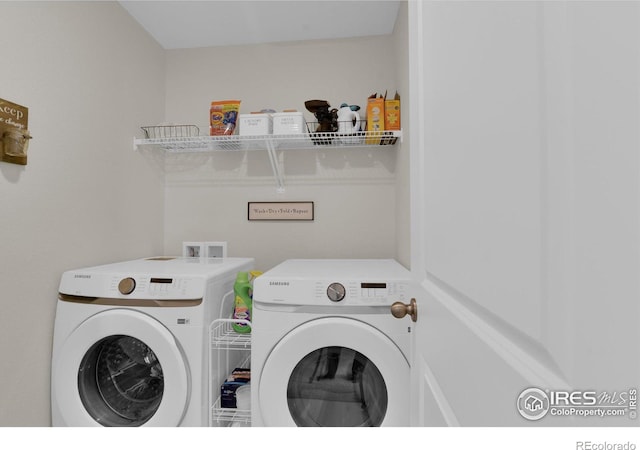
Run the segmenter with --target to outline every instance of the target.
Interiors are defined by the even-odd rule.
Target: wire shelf
[[[336,132],[320,132],[274,135],[242,136],[238,135],[224,136],[199,136],[134,139],[134,149],[149,147],[157,148],[168,152],[203,152],[253,150],[261,150],[310,149],[322,147],[370,147],[393,146],[402,136],[402,131],[363,131],[354,133],[344,134]]]
[[[321,150],[366,148],[372,150],[390,148],[398,142],[402,142],[402,130],[388,131],[361,131],[353,133],[327,132],[312,132],[292,134],[274,134],[250,136],[233,135],[229,136],[200,136],[138,139],[134,139],[134,150],[161,150],[167,153],[185,154],[190,153],[231,152],[255,150],[267,152],[276,183],[276,190],[280,193],[285,192],[283,171],[280,166],[278,152],[282,150],[299,150],[311,152]],[[309,129],[313,129],[312,122]]]
[[[233,135],[229,136],[202,136],[148,139],[138,139],[134,140],[134,147],[137,148],[150,146],[174,153],[199,152],[233,151],[250,150],[265,150],[268,148],[264,136],[244,136]]]

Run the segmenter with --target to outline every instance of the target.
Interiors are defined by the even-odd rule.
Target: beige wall
[[[27,167],[0,163],[0,283],[3,287],[0,320],[0,352],[3,362],[0,378],[0,426],[47,426],[50,422],[50,361],[57,288],[61,273],[68,269],[156,254],[180,254],[182,240],[227,240],[230,254],[256,257],[259,267],[266,269],[288,257],[392,257],[408,255],[408,208],[404,199],[409,179],[396,180],[399,174],[407,172],[406,144],[388,148],[342,151],[329,150],[291,151],[280,155],[285,175],[286,193],[278,194],[265,153],[166,156],[132,150],[132,137],[141,136],[139,126],[168,122],[197,123],[206,134],[209,101],[236,97],[243,100],[243,110],[296,108],[304,112],[304,100],[315,98],[327,99],[336,107],[343,101],[364,105],[370,93],[399,90],[407,105],[405,26],[400,25],[393,36],[281,44],[168,51],[162,50],[116,2],[0,2],[4,34],[16,38],[3,46],[3,68],[0,72],[0,98],[28,106],[32,136]],[[247,201],[311,200],[316,203],[316,220],[311,223],[259,223],[246,221]]]
[[[124,259],[162,253],[163,219],[162,173],[157,171],[139,154],[132,151],[132,139],[141,124],[154,123],[162,118],[164,103],[164,53],[116,2],[0,2],[3,37],[0,83],[0,97],[29,107],[29,126],[32,134],[27,167],[0,163],[0,278],[2,309],[0,316],[0,426],[46,426],[50,424],[50,361],[57,288],[61,273],[67,269]]]
[[[165,220],[165,250],[169,253],[180,253],[182,241],[227,241],[230,256],[255,256],[258,268],[267,269],[288,258],[348,257],[363,258],[392,258],[396,256],[396,180],[398,147],[349,150],[322,149],[284,151],[280,156],[285,178],[285,193],[277,193],[266,153],[254,152],[168,157],[166,162],[167,176]],[[211,100],[242,99],[241,113],[271,108],[278,111],[291,108],[303,111],[308,121],[314,118],[303,106],[306,99],[326,99],[336,108],[343,102],[365,106],[367,98],[371,93],[388,91],[392,96],[399,87],[397,80],[397,44],[392,35],[376,37],[167,51],[167,91],[166,118],[168,122],[197,124],[206,134],[209,104]],[[291,201],[315,201],[316,217],[312,223],[264,223],[247,221],[247,201]]]
[[[411,220],[410,197],[410,128],[411,118],[409,112],[411,101],[409,89],[409,43],[408,6],[407,2],[401,2],[393,34],[396,75],[398,91],[401,96],[401,124],[403,131],[403,144],[397,146],[396,175],[396,187],[395,226],[396,231],[395,254],[395,259],[409,269],[411,262],[411,252],[410,229]]]

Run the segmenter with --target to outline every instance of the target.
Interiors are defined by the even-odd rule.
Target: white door
[[[184,357],[172,334],[160,323],[145,314],[125,309],[113,309],[92,316],[78,326],[65,342],[59,352],[60,357],[52,369],[52,387],[65,426],[179,426],[185,411],[189,394],[188,371]]]
[[[425,291],[418,297],[419,319],[417,323],[413,383],[420,394],[413,405],[414,425],[513,426],[542,425],[639,425],[634,401],[640,381],[639,352],[640,246],[640,4],[631,2],[410,2],[409,6],[411,107],[410,140],[412,159],[412,271]],[[583,417],[594,395],[604,417]],[[549,398],[520,398],[528,387]]]

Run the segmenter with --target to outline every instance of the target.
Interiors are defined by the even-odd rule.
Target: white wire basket
[[[163,139],[170,138],[193,137],[199,135],[199,128],[194,125],[161,125],[159,126],[149,126],[141,127],[145,135],[145,139]]]
[[[250,349],[251,345],[251,333],[238,333],[233,328],[233,324],[247,325],[251,327],[251,322],[246,320],[238,319],[218,319],[211,323],[210,334],[212,348],[239,349]]]

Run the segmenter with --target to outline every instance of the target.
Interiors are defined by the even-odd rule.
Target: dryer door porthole
[[[113,309],[92,316],[77,327],[60,349],[60,356],[52,372],[52,388],[55,392],[59,409],[65,423],[71,426],[179,426],[186,410],[190,390],[186,359],[171,332],[159,322],[145,314],[130,310]]]
[[[409,393],[407,389],[410,370],[409,363],[395,343],[379,330],[358,320],[336,317],[311,320],[293,329],[275,345],[264,362],[258,379],[259,413],[266,426],[319,426],[342,427],[367,426],[406,426],[409,422]]]
[[[385,380],[375,364],[363,354],[348,347],[332,346],[318,349],[308,354],[297,364],[289,378],[287,390],[287,398],[290,414],[297,426],[306,427],[352,427],[369,426],[376,427],[382,424],[387,410],[388,396]]]

